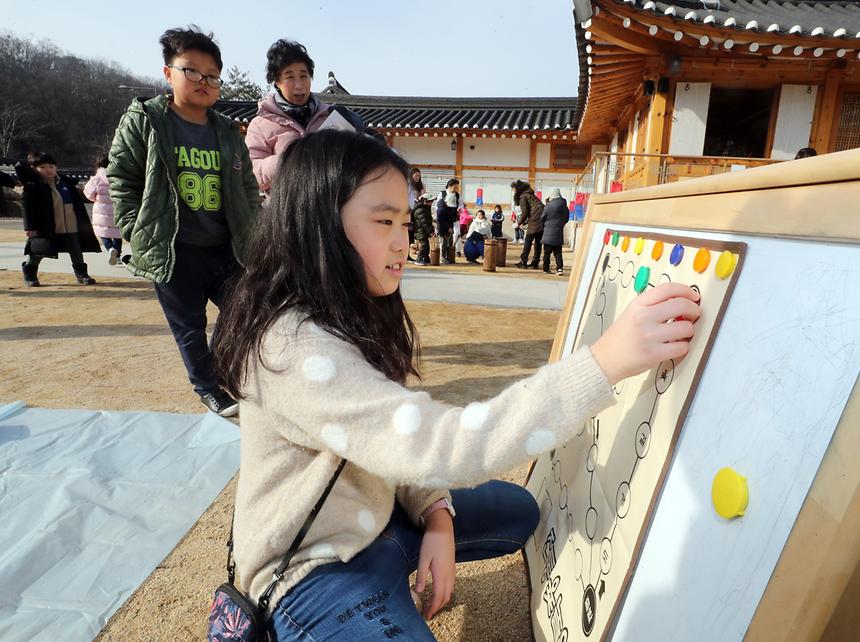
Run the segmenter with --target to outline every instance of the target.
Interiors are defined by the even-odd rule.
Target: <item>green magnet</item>
[[[617,246],[620,238],[620,233],[615,231],[612,235],[612,241],[611,241],[613,246]]]
[[[650,268],[642,265],[639,269],[634,282],[634,288],[637,293],[642,293],[648,286],[650,278]]]

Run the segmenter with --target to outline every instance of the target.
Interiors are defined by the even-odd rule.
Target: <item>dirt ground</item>
[[[180,357],[148,282],[124,278],[102,279],[97,286],[78,286],[69,275],[39,274],[43,288],[25,288],[18,271],[0,271],[0,400],[23,400],[31,406],[196,413],[203,410],[187,381]],[[407,306],[419,330],[423,351],[423,381],[410,383],[445,402],[458,405],[493,396],[510,383],[529,374],[547,361],[559,315],[558,311],[512,310],[447,304],[412,302]],[[192,640],[203,638],[212,590],[224,580],[225,548],[235,488],[235,478],[104,628],[97,641]],[[520,641],[530,639],[527,582],[522,558],[518,555],[496,560],[459,565],[453,602],[429,624],[440,641]],[[483,343],[473,343],[470,330],[478,319],[487,331]],[[528,470],[525,465],[502,478],[522,483]],[[11,232],[2,233],[0,241],[17,240]]]

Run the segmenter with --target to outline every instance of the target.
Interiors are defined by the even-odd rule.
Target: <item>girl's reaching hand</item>
[[[433,583],[432,601],[424,606],[423,617],[429,621],[450,599],[453,591],[456,572],[453,524],[450,513],[446,510],[436,510],[427,517],[420,550],[415,591],[420,595],[425,590],[428,573],[432,575]]]
[[[630,303],[620,316],[591,347],[592,354],[611,385],[625,378],[641,373],[668,359],[676,359],[686,354],[693,334],[693,324],[700,316],[701,310],[697,304],[700,298],[698,293],[687,285],[676,283],[665,283],[651,289]]]

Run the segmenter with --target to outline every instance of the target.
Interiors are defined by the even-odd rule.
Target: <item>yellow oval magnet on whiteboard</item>
[[[640,237],[636,240],[634,247],[634,253],[639,256],[642,252],[644,248],[644,239]]]
[[[749,499],[747,479],[730,467],[724,467],[717,472],[714,478],[712,486],[712,501],[717,514],[726,519],[731,519],[744,515]]]
[[[727,250],[721,253],[716,263],[715,270],[716,275],[719,279],[723,280],[729,277],[733,272],[736,267],[738,256]]]
[[[624,253],[628,250],[630,242],[630,238],[626,236],[622,237],[621,248]]]

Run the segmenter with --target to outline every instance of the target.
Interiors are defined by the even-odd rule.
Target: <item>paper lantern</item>
[[[482,205],[484,204],[483,197],[483,189],[484,188],[481,187],[477,188],[476,202],[476,205]]]

